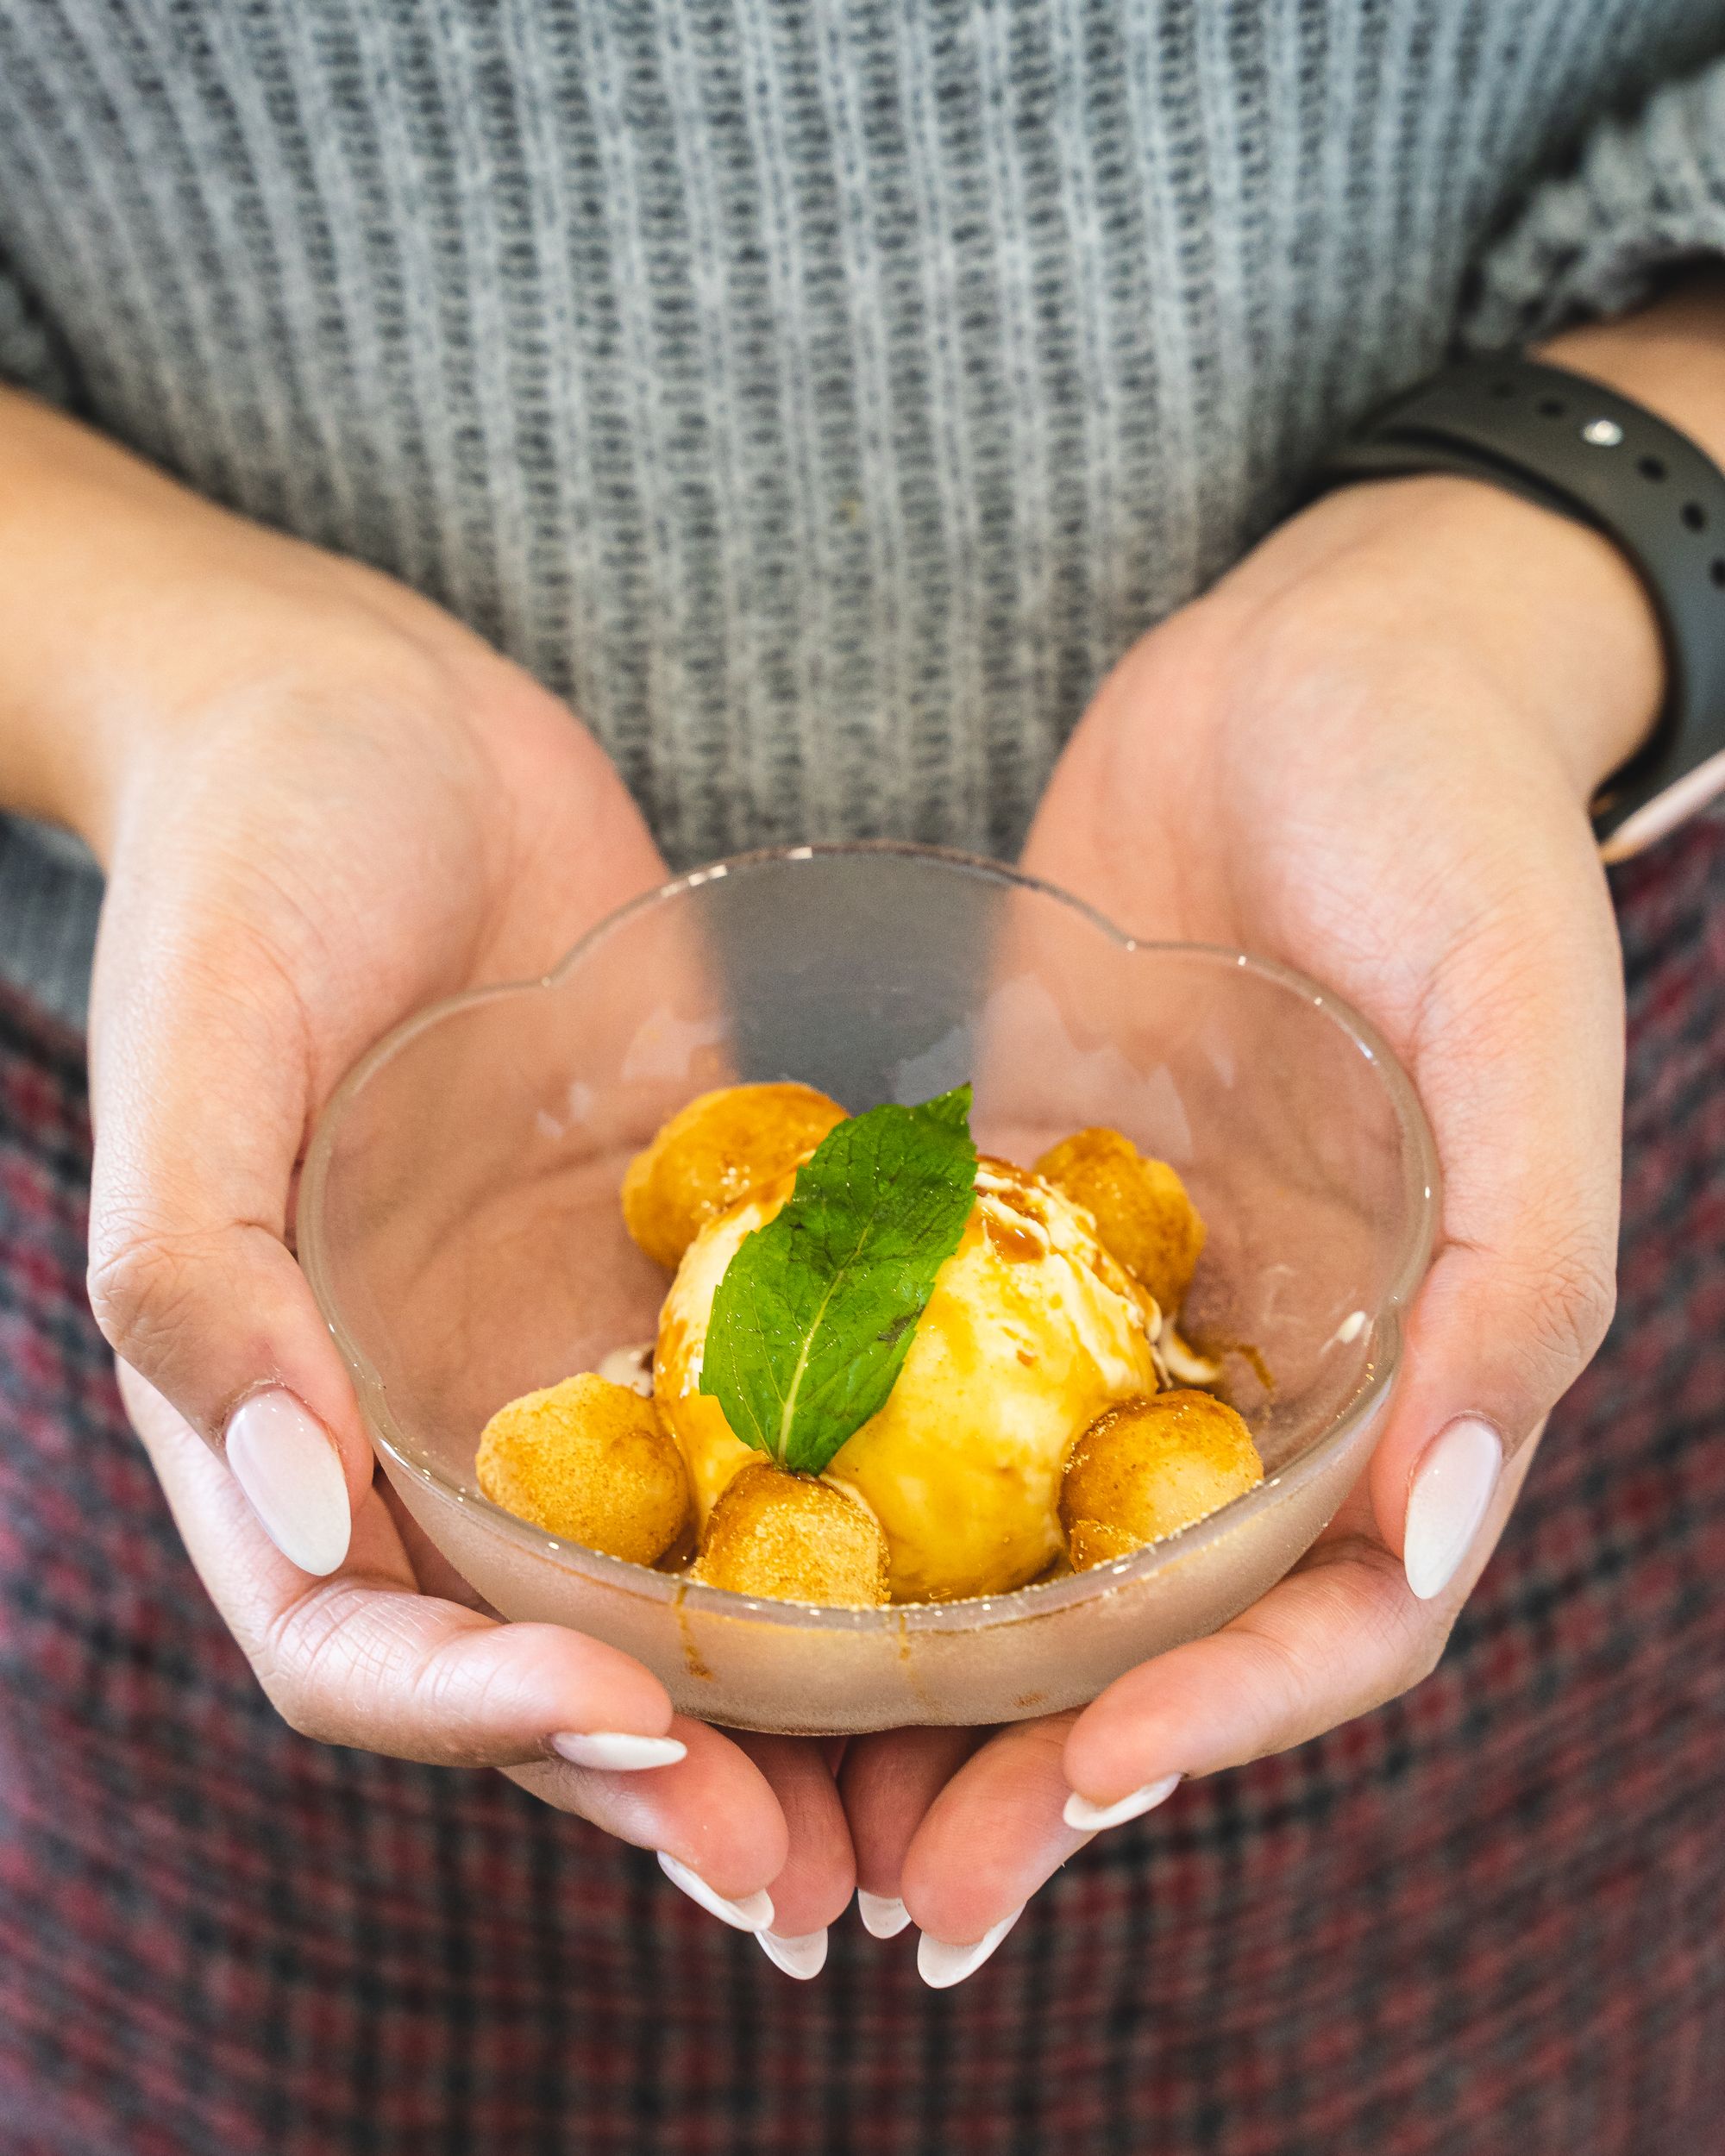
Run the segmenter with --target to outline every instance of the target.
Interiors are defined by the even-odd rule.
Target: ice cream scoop
[[[1058,1503],[1061,1473],[1072,1440],[1111,1402],[1154,1390],[1157,1381],[1150,1340],[1157,1314],[1102,1244],[1087,1215],[1038,1175],[986,1156],[977,1164],[975,1203],[957,1250],[941,1268],[887,1404],[848,1438],[827,1467],[829,1479],[851,1486],[868,1503],[886,1538],[894,1601],[945,1600],[1006,1591],[1034,1579],[1063,1554]],[[794,1187],[788,1174],[702,1226],[687,1250],[663,1307],[655,1370],[655,1400],[688,1462],[699,1517],[705,1522],[734,1476],[762,1457],[733,1435],[717,1401],[699,1391],[706,1328],[719,1281],[744,1238],[775,1216]]]

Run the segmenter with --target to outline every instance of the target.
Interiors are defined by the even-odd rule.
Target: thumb
[[[1441,1595],[1462,1565],[1486,1518],[1505,1463],[1528,1440],[1596,1350],[1613,1314],[1619,1194],[1623,1029],[1620,958],[1602,879],[1595,888],[1568,880],[1546,905],[1500,909],[1441,966],[1427,998],[1411,1062],[1437,1140],[1445,1180],[1441,1247],[1410,1319],[1402,1377],[1371,1471],[1372,1505],[1385,1543],[1402,1554],[1410,1587],[1423,1600]]]
[[[280,961],[231,913],[115,889],[104,919],[92,996],[91,1097],[95,1131],[89,1294],[107,1340],[227,1462],[273,1541],[305,1572],[333,1573],[347,1556],[353,1508],[371,1482],[372,1459],[347,1371],[286,1241],[290,1188],[311,1110],[316,1059],[307,1015]]]

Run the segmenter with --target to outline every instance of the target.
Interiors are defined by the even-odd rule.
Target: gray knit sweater
[[[64,404],[221,502],[397,573],[452,608],[568,697],[599,733],[676,862],[781,838],[892,832],[1009,853],[1098,674],[1144,627],[1195,592],[1279,515],[1302,470],[1362,407],[1433,365],[1458,337],[1495,344],[1633,299],[1663,266],[1725,245],[1725,7],[1715,0],[0,0],[0,373]],[[72,1016],[81,1009],[94,881],[16,825],[0,827],[0,967]]]

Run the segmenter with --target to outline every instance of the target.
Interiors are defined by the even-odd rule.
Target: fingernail
[[[1023,1913],[1022,1904],[976,1941],[963,1945],[943,1941],[925,1931],[919,1940],[918,1971],[924,1982],[932,1989],[947,1989],[964,1980],[989,1959]]]
[[[1183,1777],[1176,1772],[1146,1784],[1110,1805],[1096,1805],[1076,1793],[1069,1796],[1063,1809],[1064,1822],[1078,1831],[1093,1832],[1116,1826],[1145,1814],[1164,1802],[1178,1786]]]
[[[771,1926],[775,1913],[769,1896],[762,1890],[735,1902],[719,1895],[686,1865],[661,1851],[657,1861],[668,1880],[711,1914],[732,1927],[757,1935]]]
[[[242,1401],[229,1420],[225,1441],[226,1462],[271,1539],[288,1559],[308,1573],[324,1576],[337,1570],[348,1552],[351,1514],[342,1460],[328,1432],[291,1394],[278,1388],[253,1395]]]
[[[1496,1431],[1481,1419],[1468,1417],[1455,1421],[1431,1444],[1419,1466],[1411,1489],[1404,1533],[1404,1564],[1409,1589],[1421,1600],[1434,1598],[1447,1586],[1467,1554],[1490,1503],[1503,1463],[1502,1443]]]
[[[556,1733],[549,1740],[552,1750],[568,1763],[585,1768],[621,1772],[637,1771],[671,1765],[687,1757],[687,1746],[679,1740],[611,1732]]]
[[[781,1935],[767,1929],[756,1932],[757,1942],[773,1964],[789,1976],[802,1980],[809,1980],[819,1974],[826,1960],[828,1936],[825,1927],[804,1935]]]
[[[856,1896],[859,1915],[865,1929],[874,1937],[883,1940],[897,1936],[910,1922],[909,1914],[902,1899],[875,1895],[859,1889]]]

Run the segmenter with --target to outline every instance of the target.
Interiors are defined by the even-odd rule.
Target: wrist
[[[1530,355],[1590,378],[1640,403],[1684,433],[1721,467],[1725,468],[1725,272],[1709,267],[1690,276],[1655,303],[1633,314],[1578,326],[1549,340]]]
[[[433,606],[381,574],[251,523],[196,496],[97,436],[26,398],[0,392],[0,805],[67,826],[106,861],[132,806],[159,801],[158,782],[179,785],[189,748],[222,729],[243,730],[262,691],[285,708],[366,710],[373,702],[419,703],[435,710],[470,640]]]
[[[1664,693],[1664,654],[1657,617],[1638,576],[1612,542],[1590,529],[1481,480],[1434,474],[1359,483],[1324,497],[1278,530],[1217,591],[1312,620],[1310,627],[1357,643],[1363,636],[1416,668],[1440,656],[1459,661],[1506,709],[1520,711],[1546,738],[1567,784],[1584,805],[1634,752],[1655,723]]]
[[[1430,474],[1417,478],[1371,479],[1333,492],[1275,535],[1228,583],[1240,590],[1297,588],[1303,606],[1331,598],[1328,634],[1377,636],[1379,661],[1451,666],[1459,684],[1484,677],[1511,711],[1527,714],[1546,735],[1574,792],[1587,800],[1645,744],[1666,701],[1665,642],[1659,611],[1632,564],[1636,542],[1619,544],[1580,519],[1546,510],[1485,479]],[[1681,432],[1718,464],[1725,462],[1725,272],[1699,271],[1637,314],[1564,332],[1533,356],[1615,390]],[[1706,530],[1705,510],[1693,503],[1684,512],[1690,534]],[[1662,475],[1655,461],[1643,461],[1649,477]]]
[[[102,700],[91,692],[107,653],[123,639],[140,591],[172,547],[161,505],[187,499],[166,480],[61,415],[22,395],[0,390],[0,805],[69,828],[96,845],[104,820],[113,755],[104,735]],[[144,718],[136,699],[129,718],[135,728]]]

